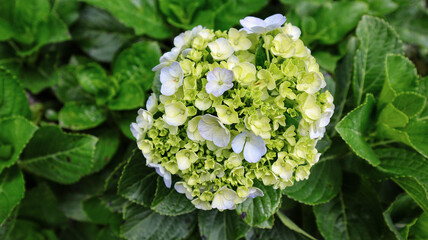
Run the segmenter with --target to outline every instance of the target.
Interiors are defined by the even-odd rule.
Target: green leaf
[[[427,99],[426,97],[416,93],[412,92],[405,92],[397,95],[393,101],[394,106],[399,110],[404,113],[410,118],[411,118],[418,114],[422,112],[426,105],[426,101]]]
[[[403,149],[386,148],[388,149],[380,149],[376,151],[377,154],[381,160],[381,164],[377,168],[383,172],[384,172],[395,178],[404,177],[410,177],[414,178],[419,185],[424,189],[425,193],[425,198],[421,198],[424,200],[423,206],[428,206],[428,175],[426,174],[428,171],[428,160],[416,153]],[[408,195],[419,195],[418,191]],[[421,200],[415,200],[417,203],[421,202]],[[409,189],[405,191],[411,191],[410,187]],[[404,185],[406,182],[404,180]]]
[[[224,30],[228,29],[238,24],[240,19],[242,19],[259,11],[270,2],[267,0],[231,0],[224,3],[217,3],[212,0],[211,7],[216,12],[215,25],[215,29],[219,29]]]
[[[392,102],[394,98],[397,94],[402,92],[407,91],[415,90],[418,77],[417,74],[416,68],[412,62],[404,56],[395,54],[387,54],[385,62],[385,80],[379,98],[378,107],[381,108],[386,104]]]
[[[171,34],[171,32],[165,24],[162,15],[159,14],[157,8],[157,3],[144,0],[138,0],[134,1],[128,0],[122,0],[118,5],[116,0],[80,0],[87,3],[106,10],[116,17],[125,25],[134,29],[136,34],[139,35],[146,34],[154,38],[161,39],[168,38]]]
[[[0,120],[0,172],[4,169],[14,164],[18,160],[21,153],[26,145],[30,140],[33,135],[37,130],[37,126],[32,123],[26,119],[17,115],[12,117],[7,117]]]
[[[293,186],[287,187],[283,192],[289,197],[304,204],[315,205],[327,202],[336,196],[340,190],[342,182],[342,177],[340,164],[334,160],[326,160],[328,161],[323,161],[316,164],[311,168],[311,172],[308,179],[306,180],[295,182]]]
[[[157,187],[156,191],[155,196],[151,205],[151,209],[158,213],[162,215],[174,216],[189,213],[195,210],[194,206],[189,199],[186,198],[184,194],[179,193],[173,188],[175,187],[167,188],[165,185],[163,178],[159,177],[157,179]]]
[[[408,137],[411,144],[404,142],[412,147],[421,154],[425,157],[428,158],[428,140],[426,136],[428,136],[428,115],[426,115],[422,118],[412,119],[410,120],[408,125],[407,126],[404,130]]]
[[[355,27],[363,15],[363,14],[367,12],[367,4],[360,2],[352,2],[340,1],[342,2],[324,3],[315,13],[312,17],[313,17],[316,23],[316,30],[311,30],[304,26],[302,31],[312,33],[307,35],[303,34],[302,38],[306,44],[317,40],[324,44],[333,44],[339,41],[351,30]]]
[[[92,134],[96,136],[99,140],[96,145],[94,159],[94,164],[90,172],[97,172],[103,168],[109,163],[113,156],[116,152],[119,146],[119,134],[117,130],[113,128],[104,128],[95,130]]]
[[[198,22],[195,22],[197,19],[196,15],[201,11],[202,11],[201,7],[205,4],[205,0],[160,0],[159,3],[160,10],[167,16],[167,21],[173,25],[177,27],[181,27],[189,29],[190,28],[197,25],[202,23]],[[212,16],[212,22],[214,19]],[[203,25],[209,27],[209,26]]]
[[[320,232],[326,240],[334,239],[381,239],[382,231],[384,227],[380,204],[375,191],[368,182],[351,174],[345,182],[341,193],[335,198],[329,202],[324,204],[314,206],[313,210],[316,218],[316,222]]]
[[[334,99],[335,108],[334,113],[331,120],[331,126],[335,126],[340,120],[342,116],[345,105],[347,101],[347,97],[349,92],[349,89],[351,85],[352,71],[354,63],[354,58],[357,46],[357,40],[355,37],[351,37],[348,41],[346,46],[347,48],[345,56],[338,62],[338,66],[335,72],[337,86],[336,88],[341,90],[335,92]]]
[[[398,8],[398,4],[396,3],[392,0],[362,0],[362,1],[367,3],[369,7],[369,14],[371,15],[382,16],[392,12]]]
[[[264,40],[262,41],[260,41],[259,45],[257,47],[255,55],[255,66],[257,67],[261,66],[260,67],[264,68],[266,67],[265,65],[267,61],[267,56],[265,48],[263,48],[263,46]]]
[[[2,67],[0,67],[0,117],[7,116],[16,115],[20,115],[25,117],[29,119],[31,115],[27,98],[25,93],[16,77],[14,76],[8,71]]]
[[[356,105],[360,105],[363,96],[367,93],[371,93],[376,94],[380,92],[385,76],[385,57],[390,53],[403,54],[403,46],[396,33],[384,20],[377,18],[368,16],[364,16],[357,27],[356,34],[360,42],[360,46],[356,54],[354,66],[353,87],[354,96]]]
[[[89,135],[77,134],[70,134],[62,132],[60,128],[56,126],[45,126],[38,129],[31,140],[26,147],[21,157],[20,166],[32,173],[46,178],[59,183],[66,184],[74,183],[89,172],[93,164],[93,157],[97,138]]]
[[[80,86],[76,75],[77,67],[72,65],[67,65],[62,67],[57,70],[58,78],[58,82],[52,88],[58,100],[64,103],[74,101],[78,101],[87,102],[93,100],[93,97],[88,93]]]
[[[411,227],[409,235],[409,239],[415,240],[420,239],[428,239],[428,213],[424,212],[419,218],[415,224]]]
[[[7,240],[19,240],[24,239],[24,240],[28,239],[35,240],[58,240],[53,230],[51,229],[45,229],[36,223],[31,221],[21,219],[17,219],[15,226]]]
[[[405,194],[401,194],[403,195],[398,196],[396,200],[391,204],[387,210],[383,212],[383,216],[387,225],[389,229],[393,232],[397,239],[403,240],[408,238],[409,230],[412,225],[414,225],[422,211],[409,195]]]
[[[388,21],[397,31],[401,38],[406,42],[419,45],[426,48],[428,47],[428,30],[426,27],[428,24],[428,13],[424,4],[423,1],[418,1],[418,3],[411,3],[411,1],[406,1],[406,3],[409,3],[408,6],[399,7],[395,12],[387,16]]]
[[[121,237],[131,240],[159,240],[182,239],[189,235],[195,226],[196,218],[194,214],[190,214],[173,217],[160,215],[152,210],[133,204],[126,207],[123,216],[125,221],[121,227]]]
[[[202,239],[210,240],[225,239],[230,240],[234,240],[239,239],[245,236],[250,229],[250,227],[242,220],[240,216],[233,211],[228,210],[221,212],[217,210],[211,210],[209,211],[199,211],[198,217],[199,229]]]
[[[280,220],[276,219],[272,229],[254,229],[255,235],[251,236],[251,238],[247,238],[247,239],[258,240],[299,240],[308,239],[299,234],[285,226]]]
[[[19,213],[19,217],[27,219],[53,227],[58,227],[67,223],[67,219],[63,212],[59,209],[58,204],[56,197],[50,188],[46,184],[42,184],[26,192],[25,197],[22,201],[20,205]]]
[[[1,224],[0,225],[0,238],[3,239],[8,239],[9,236],[13,230],[15,225],[18,211],[18,207],[16,208],[15,208],[6,220]]]
[[[61,127],[73,130],[83,130],[93,128],[99,125],[105,121],[107,117],[107,111],[103,107],[99,107],[95,105],[82,103],[78,102],[67,102],[64,106],[59,113],[59,123]]]
[[[4,170],[0,175],[0,225],[4,223],[7,218],[9,217],[13,210],[19,203],[24,196],[25,188],[25,184],[24,179],[22,173],[16,165]]]
[[[415,202],[427,213],[428,211],[428,201],[426,189],[418,183],[415,178],[411,177],[399,177],[397,178],[393,178],[393,181],[399,185],[408,195],[412,197]]]
[[[69,26],[76,21],[79,17],[79,3],[75,0],[56,0],[53,5],[53,9],[63,21],[65,23]]]
[[[133,33],[132,29],[128,28],[121,23],[108,12],[88,5],[87,7],[80,11],[80,16],[74,27],[71,31],[73,38],[84,52],[96,60],[104,62],[111,62],[118,50],[133,38]]]
[[[79,83],[85,91],[95,96],[98,105],[102,105],[107,102],[110,98],[114,96],[118,87],[116,82],[112,78],[108,78],[106,72],[101,66],[96,63],[89,63],[84,66],[82,66],[77,69],[77,78]]]
[[[146,99],[145,93],[139,84],[133,81],[124,81],[120,86],[120,88],[116,96],[108,102],[108,108],[112,110],[128,110],[137,108],[143,106]]]
[[[406,114],[401,111],[394,106],[393,104],[389,103],[381,111],[377,121],[378,124],[385,124],[389,126],[394,128],[397,127],[404,127],[409,123],[409,119]]]
[[[343,139],[356,154],[358,156],[368,161],[371,165],[375,166],[381,163],[373,150],[365,140],[364,136],[367,130],[370,126],[371,121],[370,117],[374,108],[375,102],[373,95],[368,94],[364,103],[359,106],[346,115],[336,126],[336,130],[340,135]]]
[[[161,51],[157,42],[152,42],[144,41],[142,42],[136,43],[129,48],[122,51],[114,62],[113,69],[114,75],[120,77],[120,79],[125,79],[133,81],[141,86],[143,90],[149,90],[152,86],[153,81],[155,74],[151,69],[158,64],[161,56]]]
[[[259,225],[270,218],[277,211],[280,206],[281,202],[281,191],[278,189],[274,190],[272,186],[266,186],[260,182],[255,181],[254,186],[258,188],[263,191],[264,195],[263,197],[249,198],[242,203],[237,205],[236,212],[242,216],[244,221],[251,226]]]
[[[316,51],[318,52],[314,52],[313,55],[316,59],[318,64],[320,65],[320,67],[326,70],[331,73],[335,73],[334,72],[336,68],[336,65],[341,56],[337,55],[334,55],[329,52],[325,51]]]
[[[316,239],[307,233],[302,229],[298,226],[290,219],[280,211],[278,211],[277,214],[278,217],[283,224],[291,230],[293,230],[293,231],[301,234],[305,236],[310,239],[314,240]]]
[[[128,138],[132,140],[135,140],[130,130],[130,124],[131,122],[135,122],[136,116],[136,111],[123,111],[119,112],[113,112],[113,117],[116,123],[123,134]]]
[[[141,152],[136,150],[128,161],[128,162],[123,171],[119,181],[118,189],[118,193],[130,201],[145,206],[150,206],[153,200],[154,196],[157,186],[157,178],[158,176],[154,170],[150,168],[146,167],[146,162]]]
[[[113,212],[97,197],[92,197],[88,199],[86,199],[83,203],[83,208],[90,221],[93,223],[105,225],[119,223],[121,220],[121,216]]]

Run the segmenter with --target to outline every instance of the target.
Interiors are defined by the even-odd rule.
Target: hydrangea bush
[[[301,34],[300,29],[287,22],[283,15],[277,14],[263,20],[255,17],[247,17],[241,20],[242,30],[232,28],[226,31],[217,31],[198,26],[175,37],[173,49],[162,56],[159,64],[152,70],[158,72],[160,92],[152,94],[147,101],[145,109],[140,109],[135,123],[131,123],[131,130],[148,166],[156,169],[168,188],[172,186],[172,176],[177,175],[179,180],[174,183],[175,190],[184,194],[199,209],[208,210],[215,208],[220,210],[233,209],[248,198],[263,196],[263,191],[253,185],[256,180],[277,189],[284,189],[298,181],[309,178],[310,168],[321,158],[316,148],[317,141],[322,138],[334,111],[333,96],[325,89],[326,83],[317,63],[310,51],[299,38]]]

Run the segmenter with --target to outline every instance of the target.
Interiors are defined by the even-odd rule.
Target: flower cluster
[[[198,26],[177,36],[174,40],[174,48],[162,56],[158,65],[152,69],[159,72],[160,94],[152,93],[146,104],[147,110],[140,109],[135,123],[131,123],[131,129],[146,160],[147,165],[156,169],[157,173],[163,177],[167,188],[172,186],[172,175],[177,175],[181,179],[173,184],[177,192],[185,194],[197,208],[208,210],[214,208],[221,210],[233,209],[248,198],[263,196],[263,192],[254,186],[255,181],[282,189],[308,177],[311,166],[317,162],[320,156],[315,147],[316,143],[323,135],[333,113],[334,108],[332,95],[327,91],[322,91],[326,84],[315,59],[301,41],[299,28],[285,22],[286,18],[279,13],[264,20],[253,17],[247,17],[241,21],[243,29],[239,30],[232,28],[227,31],[215,31]]]

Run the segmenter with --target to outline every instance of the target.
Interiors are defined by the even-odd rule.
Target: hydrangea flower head
[[[311,167],[319,160],[320,156],[315,146],[322,137],[334,111],[333,96],[325,89],[326,83],[317,63],[310,51],[299,38],[301,34],[300,29],[287,22],[283,15],[277,14],[263,20],[255,17],[247,17],[241,20],[243,30],[216,31],[198,26],[177,36],[174,40],[174,48],[159,59],[161,63],[152,70],[160,72],[155,80],[160,88],[147,99],[146,110],[140,109],[135,123],[131,123],[131,130],[148,166],[154,168],[163,179],[167,187],[173,186],[176,191],[183,194],[199,209],[207,210],[214,209],[223,210],[232,209],[249,198],[264,197],[263,191],[255,186],[256,182],[278,189],[283,189],[309,177]],[[173,182],[172,175],[177,175],[178,181]]]

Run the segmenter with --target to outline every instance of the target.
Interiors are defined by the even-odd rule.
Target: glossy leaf
[[[412,197],[415,202],[426,212],[428,212],[428,199],[426,190],[415,178],[411,177],[397,177],[399,178],[395,178],[392,180],[403,189],[408,195]]]
[[[20,166],[29,172],[46,178],[59,183],[68,184],[75,182],[88,173],[93,165],[93,159],[97,138],[89,135],[77,134],[70,134],[62,132],[60,128],[55,126],[45,126],[38,129],[24,150],[21,157]]]
[[[266,186],[261,183],[256,181],[254,184],[254,186],[262,190],[264,195],[263,197],[249,198],[242,203],[237,206],[236,210],[238,214],[242,215],[245,222],[251,226],[254,226],[262,223],[270,218],[278,209],[280,205],[281,201],[281,191],[278,189],[273,189],[272,186]]]
[[[117,150],[120,144],[119,139],[119,134],[117,130],[113,128],[104,128],[98,129],[91,133],[96,136],[99,140],[96,145],[94,157],[94,164],[91,171],[96,172],[100,170],[110,162]]]
[[[32,123],[26,119],[18,116],[8,117],[0,119],[0,172],[4,169],[14,164],[18,160],[21,153],[26,145],[30,140],[33,135],[37,130],[37,126]]]
[[[336,130],[354,152],[360,157],[368,161],[371,165],[375,166],[381,163],[373,150],[364,139],[366,132],[369,127],[371,119],[371,115],[374,107],[375,101],[373,95],[368,94],[364,103],[359,106],[346,115],[336,126]]]
[[[165,24],[162,17],[158,12],[157,6],[152,2],[144,0],[139,0],[135,1],[127,0],[121,1],[119,5],[115,0],[82,0],[87,3],[98,7],[106,10],[116,17],[125,25],[134,29],[136,34],[139,35],[146,34],[152,37],[159,39],[167,38],[170,34],[169,30]]]
[[[340,190],[342,181],[342,176],[340,164],[334,160],[326,160],[328,161],[323,161],[316,164],[310,169],[310,174],[308,179],[306,180],[295,182],[293,186],[287,187],[283,192],[289,197],[304,204],[315,205],[327,202],[336,196]]]
[[[76,102],[67,102],[64,106],[59,113],[59,122],[61,127],[70,129],[75,130],[83,130],[93,128],[99,125],[105,121],[107,117],[107,111],[104,109],[95,105]]]
[[[146,167],[146,162],[141,152],[136,150],[128,161],[128,162],[123,171],[119,181],[118,189],[118,193],[130,201],[145,206],[150,206],[153,200],[157,186],[157,178],[158,176],[154,170],[154,169]]]
[[[24,178],[22,173],[17,166],[13,166],[4,170],[0,175],[0,225],[4,223],[4,222],[9,216],[13,210],[19,203],[24,196],[25,188]]]
[[[29,118],[30,114],[29,104],[24,90],[16,77],[12,75],[9,71],[1,67],[0,68],[0,117],[15,115],[20,115],[24,117]]]
[[[403,48],[402,43],[393,29],[385,21],[378,18],[368,16],[364,16],[357,27],[356,33],[361,45],[357,51],[354,65],[353,84],[353,89],[356,105],[360,105],[362,99],[365,93],[372,93],[376,94],[380,92],[385,78],[385,57],[390,53],[403,54]]]
[[[190,214],[173,217],[160,215],[151,210],[135,204],[127,205],[123,216],[125,221],[121,227],[121,237],[130,240],[159,240],[182,239],[189,235],[195,226],[196,218],[194,214]]]
[[[246,235],[250,228],[242,219],[243,214],[240,216],[233,211],[228,210],[221,212],[217,210],[211,210],[209,211],[199,211],[198,217],[199,229],[202,238],[208,240],[226,239],[231,240],[241,239],[240,238]]]

